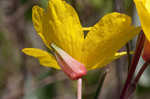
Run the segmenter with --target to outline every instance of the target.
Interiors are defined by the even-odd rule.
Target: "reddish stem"
[[[137,65],[142,51],[144,45],[145,37],[143,32],[142,30],[140,35],[139,35],[137,44],[134,56],[133,57],[133,58],[129,71],[126,82],[125,83],[124,87],[121,94],[120,99],[125,99],[126,93],[131,82],[135,71]]]
[[[134,84],[136,85],[140,78],[143,73],[147,67],[149,63],[148,62],[144,63],[144,64],[138,73],[133,83]]]
[[[130,86],[131,86],[131,88],[128,94],[129,94],[128,97],[128,98],[132,95],[136,88],[136,86],[139,80],[146,69],[148,67],[149,63],[150,62],[147,62],[143,64],[143,65],[136,76],[136,77],[133,82]]]

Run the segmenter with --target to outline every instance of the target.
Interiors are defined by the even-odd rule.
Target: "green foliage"
[[[55,84],[53,83],[54,84],[50,84],[43,87],[39,89],[38,89],[37,93],[38,99],[52,99],[54,95],[55,96],[56,96],[55,93],[56,93],[55,90]]]
[[[48,6],[48,0],[40,0],[39,2],[42,7],[45,8]]]
[[[98,8],[102,8],[106,0],[89,0],[90,3],[91,1],[91,3],[94,7],[100,9]],[[110,0],[110,1],[111,1],[112,0]]]
[[[29,9],[28,10],[25,14],[25,19],[31,21],[32,21],[32,7]]]
[[[132,6],[133,4],[133,0],[124,0],[124,6],[125,10],[127,10],[131,7],[134,7]]]
[[[29,0],[20,0],[23,5],[25,3]]]
[[[136,91],[139,95],[140,94],[150,92],[150,87],[146,87],[139,85],[138,84]]]

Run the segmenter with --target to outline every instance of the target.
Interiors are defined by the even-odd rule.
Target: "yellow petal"
[[[124,52],[118,52],[114,54],[114,56],[109,57],[102,66],[101,63],[102,62],[97,63],[95,66],[91,66],[91,67],[87,69],[90,70],[91,70],[103,67],[112,61],[118,59],[123,56],[128,54],[126,53],[128,52],[122,51]],[[131,51],[130,54],[133,54],[133,51]]]
[[[43,23],[43,35],[48,42],[50,46],[50,43],[54,43],[65,51],[74,58],[80,61],[82,50],[81,52],[82,44],[82,43],[84,39],[84,35],[82,29],[78,16],[74,9],[68,4],[65,1],[61,0],[50,0],[48,6],[48,7],[45,13],[44,12]]]
[[[150,5],[150,0],[139,0],[139,2],[143,3],[143,4],[148,12],[150,12],[150,8],[149,3]]]
[[[32,9],[32,19],[34,27],[36,31],[43,41],[45,45],[49,48],[49,44],[48,43],[43,35],[43,29],[42,31],[43,27],[42,29],[43,24],[42,19],[44,13],[44,9],[39,7],[40,6],[34,6]]]
[[[104,16],[91,30],[87,35],[86,39],[85,37],[84,50],[83,48],[84,54],[83,62],[86,64],[87,68],[92,68],[90,67],[97,65],[95,64],[99,63],[99,67],[101,67],[103,66],[111,60],[115,53],[137,34],[140,32],[140,28],[136,28],[132,26],[131,25],[131,21],[130,17],[124,14],[116,13],[112,13]]]
[[[141,24],[142,27],[145,34],[149,41],[150,41],[150,0],[134,0],[134,1],[136,5],[137,11],[140,18]]]
[[[42,33],[39,33],[39,35],[43,41],[46,46],[51,49],[49,44],[45,38]]]
[[[60,69],[60,68],[57,63],[54,57],[49,53],[45,51],[35,48],[24,48],[22,51],[27,55],[32,56],[36,58],[38,58],[39,61],[41,65],[48,67],[51,67],[56,69]]]
[[[34,6],[32,9],[32,19],[35,30],[36,28],[37,33],[43,33],[42,26],[42,18],[44,13],[44,9],[39,7],[40,6]]]

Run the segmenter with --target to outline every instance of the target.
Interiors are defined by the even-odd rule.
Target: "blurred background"
[[[45,50],[47,49],[44,45],[40,38],[36,33],[32,23],[32,6],[36,4],[42,6],[40,7],[47,8],[47,0],[0,0],[0,99],[76,99],[76,81],[72,81],[67,78],[62,71],[60,71],[53,69],[40,66],[37,60],[31,57],[24,55],[21,51],[22,48],[29,47],[40,48]],[[120,59],[113,62],[104,68],[91,71],[89,71],[87,76],[84,77],[83,86],[83,99],[119,99],[119,95],[125,81],[131,57],[124,56]],[[94,25],[104,14],[116,11],[125,13],[132,17],[133,17],[133,22],[135,25],[139,25],[139,21],[136,12],[134,4],[132,0],[65,0],[69,3],[75,8],[80,18],[82,25],[86,27]],[[149,78],[150,73],[150,69],[148,68],[142,77],[137,88],[137,92],[134,94],[134,99],[150,99],[150,76]],[[130,50],[134,50],[136,43],[136,39],[131,41],[123,48],[120,50],[126,50],[127,47],[130,47]],[[142,58],[139,64],[139,68],[143,63]],[[103,86],[101,81],[105,78]]]

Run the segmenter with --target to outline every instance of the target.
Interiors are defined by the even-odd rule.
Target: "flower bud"
[[[150,42],[147,40],[145,40],[144,49],[142,55],[142,56],[145,61],[150,61]]]
[[[84,65],[73,58],[63,50],[55,45],[55,44],[52,43],[51,45],[55,52],[54,53],[57,61],[61,68],[68,77],[69,75],[69,78],[73,80],[78,80],[76,79],[83,77],[81,76],[85,76],[87,71]]]

